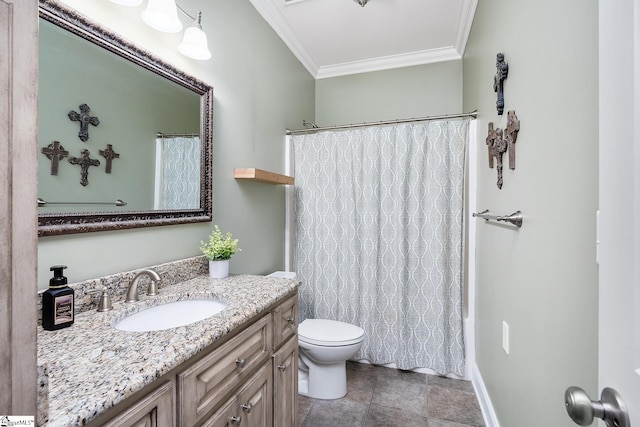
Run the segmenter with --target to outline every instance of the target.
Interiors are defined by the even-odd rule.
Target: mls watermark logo
[[[0,427],[28,426],[34,426],[35,424],[34,416],[10,416],[0,415]]]

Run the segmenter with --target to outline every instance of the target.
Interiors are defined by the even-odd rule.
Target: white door
[[[640,427],[640,116],[640,0],[600,0],[599,5],[600,12],[599,83],[600,120],[599,127],[599,244],[599,390],[609,387],[617,390],[628,410],[631,426]],[[601,396],[590,396],[594,400],[600,400]]]

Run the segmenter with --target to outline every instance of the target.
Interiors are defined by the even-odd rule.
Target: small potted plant
[[[230,231],[224,236],[216,224],[209,237],[208,242],[201,241],[200,249],[209,261],[209,272],[211,278],[223,278],[228,276],[229,268],[229,258],[241,249],[237,247],[238,239],[233,239]]]

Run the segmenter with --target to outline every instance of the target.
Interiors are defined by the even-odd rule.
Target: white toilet
[[[347,391],[346,380],[346,361],[352,357],[360,350],[364,337],[364,330],[357,326],[342,322],[324,319],[305,319],[298,327],[299,362],[298,389],[299,394],[318,399],[337,399],[345,396]],[[267,276],[294,279],[297,273],[277,271]]]
[[[332,320],[322,319],[306,319],[298,326],[299,362],[299,394],[318,399],[339,399],[347,394],[346,376],[346,360],[354,356],[361,348],[364,337],[364,330],[357,326]]]

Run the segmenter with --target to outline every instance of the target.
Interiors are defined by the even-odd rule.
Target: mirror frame
[[[184,210],[166,210],[60,213],[38,213],[38,235],[43,236],[115,230],[212,221],[213,134],[213,88],[199,80],[181,71],[97,24],[79,13],[64,6],[54,0],[39,0],[39,17],[123,58],[200,95],[200,109],[201,113],[200,126],[201,149],[200,208]]]

